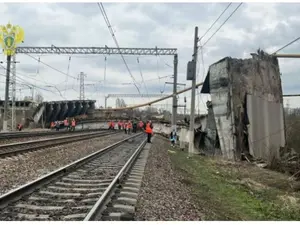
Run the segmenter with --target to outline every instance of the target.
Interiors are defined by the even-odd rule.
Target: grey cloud
[[[35,67],[31,66],[33,65],[27,65],[29,64],[25,65],[24,64],[17,67],[19,68],[16,69],[21,70],[22,70],[22,73],[27,74],[35,74],[37,73],[37,69],[39,68]],[[45,68],[42,68],[38,70],[42,70]]]
[[[150,22],[131,21],[127,19],[120,19],[124,16],[115,14],[121,12],[119,4],[103,3],[113,26],[117,27],[116,36],[121,47],[178,47],[170,45],[183,33],[197,25],[200,29],[198,35],[202,35],[223,10],[228,3],[214,3],[210,4],[202,3],[189,3],[141,4],[129,3],[120,5],[127,10],[124,14],[132,13],[136,10],[141,10],[144,15],[151,18]],[[75,24],[66,26],[51,24],[50,18],[48,27],[39,23],[37,11],[29,7],[24,7],[25,4],[9,4],[8,15],[15,15],[13,22],[22,26],[25,30],[25,46],[37,46],[41,45],[50,46],[51,44],[65,46],[90,46],[94,45],[101,46],[107,45],[115,48],[115,46],[96,3],[57,3],[48,5],[54,10],[61,7],[71,13]],[[278,15],[277,19],[283,20],[278,23],[274,30],[264,31],[253,31],[262,21],[250,19],[245,12],[251,3],[244,4],[212,39],[205,50],[205,63],[209,65],[226,56],[241,58],[244,52],[250,53],[256,51],[259,47],[265,49],[275,45],[282,46],[297,36],[300,25],[290,19],[291,15],[298,16],[300,4],[279,4],[274,6]],[[103,80],[104,60],[104,55],[85,58],[73,57],[71,62],[70,75],[75,76],[82,70],[86,70],[90,72],[85,82]],[[191,42],[177,44],[184,44],[185,48],[178,48],[179,61],[178,65],[179,81],[184,82],[187,62],[192,59],[193,43],[193,33],[191,32]],[[107,69],[121,75],[111,77],[112,82],[118,81],[118,76],[124,76],[131,80],[122,60],[118,54],[113,56],[107,56]],[[157,69],[157,57],[140,56],[140,65],[146,81],[150,73],[156,75]],[[135,87],[131,86],[101,87],[86,86],[86,92],[91,94],[100,91],[110,92],[119,91],[123,93],[136,93]],[[240,43],[224,37],[221,33],[228,32],[229,28],[243,31],[250,34],[255,33],[254,40],[246,39]],[[45,66],[41,65],[40,72],[47,80],[52,79],[54,83],[62,83],[62,90],[65,85],[65,75],[56,72]],[[286,63],[282,63],[284,93],[296,89],[297,76],[291,73],[285,74]],[[62,57],[60,61],[56,56],[48,58],[42,56],[41,60],[62,71],[67,72],[68,56]],[[165,61],[173,67],[173,56],[160,56],[159,60],[161,76],[173,74],[173,68],[166,66]],[[124,56],[136,80],[140,80],[139,66],[136,60],[137,56]],[[36,73],[36,61],[32,60],[28,65],[17,66],[20,73]],[[158,81],[148,84],[149,93],[160,93],[164,83]],[[233,3],[230,9],[206,37],[207,38],[226,18],[238,3]],[[298,52],[300,47],[299,41],[282,52]],[[78,90],[78,81],[68,77],[67,86],[75,86]],[[86,26],[76,24],[76,19],[86,17]],[[163,37],[161,29],[166,32],[170,32],[172,41]],[[99,17],[99,27],[89,27],[92,20],[96,22]],[[69,35],[76,27],[78,31],[75,38]],[[84,42],[84,35],[88,36],[88,42]],[[131,31],[128,35],[133,37],[127,37],[123,33]],[[210,50],[211,46],[219,49]],[[89,35],[100,35],[95,38]],[[289,23],[288,27],[283,21]],[[296,64],[295,71],[299,68]],[[144,87],[142,86],[143,93],[145,93]],[[166,87],[171,90],[172,86]],[[127,42],[129,38],[132,43]],[[35,82],[31,80],[27,82]]]
[[[46,42],[45,38],[50,38],[50,43],[46,44],[49,45],[56,43],[68,43],[70,39],[69,33],[72,31],[72,27],[65,26],[61,23],[60,26],[54,26],[50,23],[45,26],[44,24],[40,24],[38,20],[39,19],[38,14],[38,5],[44,3],[38,3],[36,9],[28,7],[24,7],[24,5],[20,4],[9,4],[8,13],[14,15],[14,24],[18,24],[24,29],[25,33],[25,39],[22,45],[31,46],[38,46],[42,45]],[[64,32],[60,31],[64,30]]]

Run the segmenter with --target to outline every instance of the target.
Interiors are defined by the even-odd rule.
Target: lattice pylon
[[[16,107],[15,103],[16,93],[16,55],[13,55],[11,65],[11,69],[9,87],[9,97],[8,116],[8,126],[7,124],[8,130],[15,131],[16,129]]]
[[[87,75],[82,72],[79,74],[80,86],[80,94],[79,98],[80,100],[84,100],[85,98],[84,83],[84,77]]]

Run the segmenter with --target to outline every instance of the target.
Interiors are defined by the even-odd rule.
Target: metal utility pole
[[[10,62],[12,68],[11,69],[9,73],[10,76],[10,74],[13,76],[9,77],[8,97],[8,103],[6,113],[7,113],[6,122],[6,128],[4,128],[4,123],[3,124],[3,130],[7,131],[10,130],[15,130],[16,128],[16,111],[15,107],[16,93],[16,63],[20,63],[16,61],[16,57],[17,56],[13,55],[13,61]],[[11,106],[9,106],[9,101],[11,101]],[[4,122],[4,118],[3,117],[3,122]]]
[[[186,84],[182,83],[177,83],[177,86],[186,86]],[[186,104],[186,98],[184,98],[185,100],[185,106],[181,106],[184,107],[184,114],[185,116]],[[165,84],[173,84],[174,86],[175,82],[165,82]],[[177,109],[179,106],[180,105],[177,105]],[[177,95],[176,98],[177,100]],[[173,126],[173,123],[172,124]]]
[[[188,149],[189,155],[190,155],[194,153],[194,129],[195,111],[195,105],[196,79],[196,67],[197,61],[198,45],[197,47],[198,41],[198,27],[195,27],[194,47],[194,51],[193,58],[192,62],[189,62],[190,65],[192,65],[191,71],[192,75],[191,79],[192,81],[191,100],[191,108],[190,119],[189,138],[189,151]]]
[[[186,102],[186,97],[184,97],[184,106],[185,104],[184,111],[184,118],[186,115],[186,106],[187,102],[186,104],[187,100]]]
[[[103,88],[104,95],[105,105],[104,107],[106,110],[107,106],[107,99],[105,93],[106,95],[105,87],[106,89],[106,73],[107,59],[105,55],[105,57],[104,72]]]
[[[10,75],[11,59],[11,55],[8,55],[7,58],[6,76],[6,80],[5,95],[4,109],[3,126],[3,131],[7,132],[7,124],[8,116],[7,118],[8,112],[9,96],[9,89]]]
[[[79,75],[80,83],[80,93],[79,100],[83,100],[85,99],[84,84],[84,77],[86,77],[86,73],[85,75],[82,71]]]
[[[12,104],[11,109],[11,122],[10,127],[11,125],[11,130],[16,130],[16,107],[15,103],[16,93],[16,60],[16,55],[13,55],[12,69],[11,86],[11,93],[10,95]]]
[[[178,56],[176,53],[174,56],[174,74],[173,91],[173,95],[172,112],[172,128],[176,130],[174,131],[177,132],[177,117],[176,119],[177,113],[177,81],[177,76],[178,60]]]

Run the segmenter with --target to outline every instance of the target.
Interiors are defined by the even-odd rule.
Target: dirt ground
[[[204,215],[203,220],[300,220],[300,205],[299,203],[300,195],[297,191],[300,187],[299,182],[291,181],[288,175],[264,169],[252,164],[244,162],[238,163],[229,162],[216,158],[195,155],[189,159],[187,153],[177,149],[169,151],[169,156],[171,160],[173,169],[185,178],[180,181],[191,188],[190,195],[197,206],[203,210]]]

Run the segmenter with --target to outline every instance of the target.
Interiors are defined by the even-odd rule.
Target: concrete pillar
[[[89,107],[89,106],[88,102],[83,102],[82,104],[83,106],[81,111],[79,115],[82,115],[86,113]]]
[[[75,116],[79,115],[82,109],[82,103],[80,102],[76,102],[75,104],[76,110],[75,108],[74,116]]]
[[[24,110],[22,110],[22,114],[21,123],[24,124],[25,124],[26,111]]]
[[[52,114],[54,109],[53,104],[54,103],[47,103],[46,106],[46,122],[48,123],[53,121],[51,121],[52,117]]]
[[[65,119],[68,112],[68,106],[67,102],[62,102],[61,105],[61,111],[59,115],[59,120],[64,120]]]
[[[55,121],[59,119],[58,116],[61,110],[61,106],[60,103],[54,103],[54,107],[53,112],[51,119],[53,121]]]
[[[89,115],[93,116],[95,109],[95,102],[89,102],[88,104],[88,108],[86,112],[87,115]]]
[[[75,108],[75,104],[73,101],[66,103],[68,104],[67,117],[73,117],[74,116]]]

